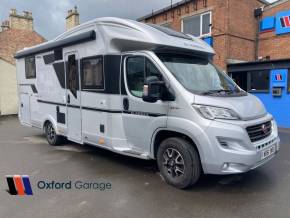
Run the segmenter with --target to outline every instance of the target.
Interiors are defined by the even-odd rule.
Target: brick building
[[[214,62],[222,68],[227,70],[227,65],[246,61],[265,60],[273,60],[290,58],[290,48],[289,44],[290,36],[287,31],[278,35],[276,30],[277,16],[281,13],[287,13],[290,9],[290,0],[280,0],[270,4],[264,0],[184,0],[166,8],[162,9],[140,18],[138,20],[144,22],[157,24],[200,37],[212,45],[216,52]]]
[[[34,31],[33,24],[33,18],[31,12],[24,11],[22,15],[18,14],[17,13],[16,9],[12,9],[9,16],[9,20],[3,21],[1,26],[0,37],[0,115],[12,114],[16,114],[18,110],[17,96],[16,73],[16,68],[15,64],[14,55],[18,50],[38,44],[43,42],[46,40],[40,35]]]
[[[215,63],[224,69],[226,69],[227,63],[229,63],[254,60],[257,55],[256,46],[258,26],[258,21],[254,14],[254,9],[264,6],[268,3],[262,0],[261,0],[185,0],[138,19],[140,21],[148,23],[153,23],[172,28],[176,30],[203,38],[211,44],[216,51],[216,55],[214,59]]]
[[[16,69],[14,55],[17,51],[22,49],[26,47],[30,47],[41,43],[47,41],[40,35],[34,31],[32,13],[30,12],[24,11],[23,14],[17,14],[16,9],[11,9],[9,16],[9,20],[3,21],[1,26],[0,33],[0,115],[17,114],[18,112],[17,82],[16,81]],[[66,30],[68,30],[78,25],[79,25],[79,14],[76,7],[72,10],[69,10],[66,19]]]
[[[200,37],[210,43],[216,51],[214,62],[222,68],[226,70],[228,64],[250,61],[268,59],[282,59],[290,57],[290,48],[289,44],[290,34],[277,35],[274,26],[267,27],[265,30],[259,28],[263,23],[264,18],[270,22],[275,23],[275,15],[281,11],[290,10],[290,0],[281,0],[269,5],[268,1],[260,0],[184,0],[166,8],[162,9],[140,18],[138,20],[144,22],[157,24]],[[255,17],[255,9],[262,9],[258,11]]]
[[[273,60],[290,58],[290,48],[289,44],[290,38],[290,33],[289,29],[285,28],[285,31],[279,31],[279,23],[281,18],[284,14],[289,17],[290,15],[290,0],[281,0],[265,7],[263,11],[261,21],[261,25],[259,37],[259,57],[265,59],[269,59]]]
[[[146,16],[142,17],[138,20],[143,22],[156,24],[171,28],[175,30],[194,35],[203,39],[212,46],[216,52],[214,62],[229,73],[229,74],[241,88],[257,96],[264,104],[269,112],[274,115],[280,127],[290,128],[290,117],[289,117],[290,105],[290,0],[278,0],[271,4],[263,0],[183,0],[169,7],[153,12]]]

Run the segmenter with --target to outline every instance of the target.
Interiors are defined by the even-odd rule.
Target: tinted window
[[[130,90],[131,94],[137,97],[142,97],[143,93],[143,89],[144,83],[146,77],[155,76],[160,80],[162,80],[162,76],[157,68],[151,61],[144,57],[139,56],[137,57],[129,57],[127,60],[126,66],[127,80],[128,89]]]
[[[250,91],[269,91],[269,71],[265,70],[261,71],[255,71],[249,72],[250,84],[250,88],[249,86]]]
[[[33,56],[34,57],[29,57],[25,58],[25,73],[26,79],[29,79],[36,78],[36,70],[35,61],[35,57]]]
[[[137,97],[142,97],[143,91],[144,80],[145,66],[144,68],[145,62],[145,58],[140,56],[138,57],[129,57],[127,60],[126,64],[127,84],[128,88],[132,95],[136,96]]]
[[[248,79],[247,72],[235,72],[233,73],[232,74],[232,78],[237,85],[243,89],[243,90],[248,91]]]
[[[103,58],[101,57],[96,57],[92,58],[88,58],[83,60],[82,65],[83,77],[82,85],[83,89],[104,89],[104,83],[103,64]]]
[[[162,74],[161,76],[160,72],[152,62],[147,59],[145,60],[146,74],[146,78],[149,77],[153,76],[157,77],[161,82],[162,79]]]
[[[76,98],[77,98],[78,82],[78,64],[75,55],[70,55],[68,56],[67,73],[67,87],[72,93],[75,97]]]

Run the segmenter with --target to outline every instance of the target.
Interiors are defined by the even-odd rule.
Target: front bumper
[[[205,153],[206,155],[204,159],[203,166],[205,173],[210,174],[233,174],[246,172],[256,168],[266,163],[274,157],[280,149],[280,140],[278,134],[277,126],[275,124],[272,129],[272,133],[268,137],[256,142],[251,142],[245,127],[267,122],[273,118],[270,114],[265,117],[251,121],[213,121],[210,125],[206,132],[210,144]],[[274,146],[275,152],[266,157],[262,156],[264,152],[268,150]]]

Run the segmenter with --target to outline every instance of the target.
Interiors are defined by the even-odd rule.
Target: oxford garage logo
[[[30,181],[29,176],[25,175],[7,175],[6,178],[8,186],[9,189],[7,191],[12,195],[18,195],[22,196],[27,195],[33,195],[32,189]]]
[[[280,22],[282,27],[285,28],[289,28],[290,26],[290,16],[284,16],[280,18]]]

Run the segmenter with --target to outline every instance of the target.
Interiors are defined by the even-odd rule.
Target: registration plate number
[[[263,151],[262,152],[262,160],[270,156],[275,153],[276,149],[276,146],[271,146],[271,147]]]

